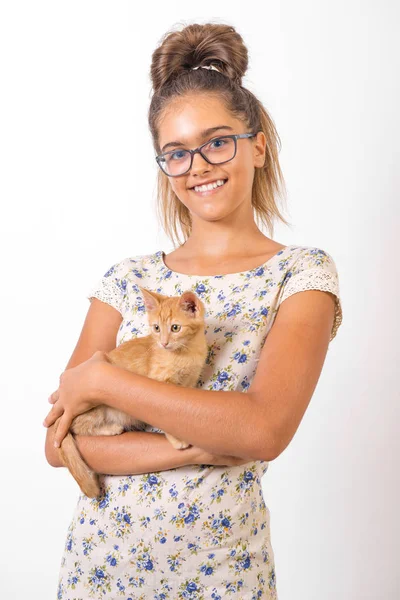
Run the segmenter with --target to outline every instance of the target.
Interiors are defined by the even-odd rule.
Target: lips
[[[226,178],[215,178],[217,179],[206,182],[200,183],[195,184],[195,186],[189,188],[190,190],[194,190],[195,187],[200,187],[204,185],[209,185],[210,183],[214,183],[219,180],[221,180],[225,182],[229,179]],[[220,187],[222,187],[221,185]]]

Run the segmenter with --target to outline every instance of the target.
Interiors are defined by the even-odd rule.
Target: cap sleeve
[[[124,259],[114,264],[105,272],[103,276],[96,281],[89,289],[86,297],[90,299],[94,297],[110,305],[120,312],[123,317],[124,315],[126,306],[127,290],[127,275],[129,268],[128,263],[127,265],[128,259]]]
[[[308,290],[318,290],[330,292],[335,295],[335,315],[330,338],[331,342],[335,336],[342,321],[342,306],[340,296],[338,272],[334,260],[330,254],[323,250],[318,248],[306,248],[301,254],[299,258],[288,272],[282,287],[283,291],[281,297],[280,304],[287,298],[296,293]]]

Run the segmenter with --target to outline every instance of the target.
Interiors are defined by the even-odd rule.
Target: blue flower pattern
[[[125,476],[100,475],[101,497],[91,499],[80,493],[67,533],[59,575],[57,600],[100,599],[153,600],[218,600],[225,598],[278,600],[275,565],[270,533],[270,514],[263,497],[261,481],[268,468],[268,461],[256,460],[240,466],[191,465],[160,472]],[[114,306],[123,317],[117,336],[116,345],[149,332],[144,306],[138,285],[165,295],[179,295],[191,289],[201,298],[206,308],[207,361],[197,386],[207,390],[248,391],[255,373],[260,353],[282,302],[292,294],[309,289],[317,289],[334,294],[336,303],[335,321],[330,335],[333,340],[342,321],[342,310],[337,269],[332,257],[322,249],[305,246],[287,246],[262,265],[248,271],[212,276],[186,275],[171,270],[165,265],[163,252],[126,258],[110,267],[91,289],[87,297],[95,297]],[[164,433],[159,429],[148,425],[146,431]]]

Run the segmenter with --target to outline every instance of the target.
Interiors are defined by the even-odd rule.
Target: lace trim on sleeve
[[[103,277],[96,285],[92,287],[86,297],[89,299],[95,297],[104,302],[111,305],[123,315],[123,299],[121,290],[115,282],[110,279],[110,277]]]
[[[335,316],[330,339],[331,342],[336,335],[338,329],[341,324],[343,319],[341,301],[339,295],[339,289],[338,278],[336,274],[324,271],[319,268],[304,270],[290,278],[285,286],[281,299],[281,303],[290,296],[298,292],[309,290],[318,290],[330,292],[335,295]]]

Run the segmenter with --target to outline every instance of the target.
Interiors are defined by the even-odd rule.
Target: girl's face
[[[177,177],[168,177],[171,187],[180,200],[189,210],[193,219],[212,221],[223,219],[237,211],[248,211],[251,207],[252,187],[255,167],[263,167],[265,160],[266,137],[262,132],[258,132],[256,137],[245,139],[238,139],[236,156],[228,162],[218,165],[209,164],[199,153],[194,154],[192,168],[188,173]],[[212,138],[229,134],[250,133],[243,122],[235,118],[227,111],[220,100],[209,95],[197,95],[175,100],[166,110],[159,127],[159,144],[162,152],[172,151],[178,148],[185,149],[194,149]],[[193,186],[221,179],[228,182],[209,195],[204,196],[194,191]],[[218,126],[226,126],[231,129],[219,129],[209,133],[204,138],[200,135],[203,130]],[[164,148],[167,143],[179,141],[179,145]]]

